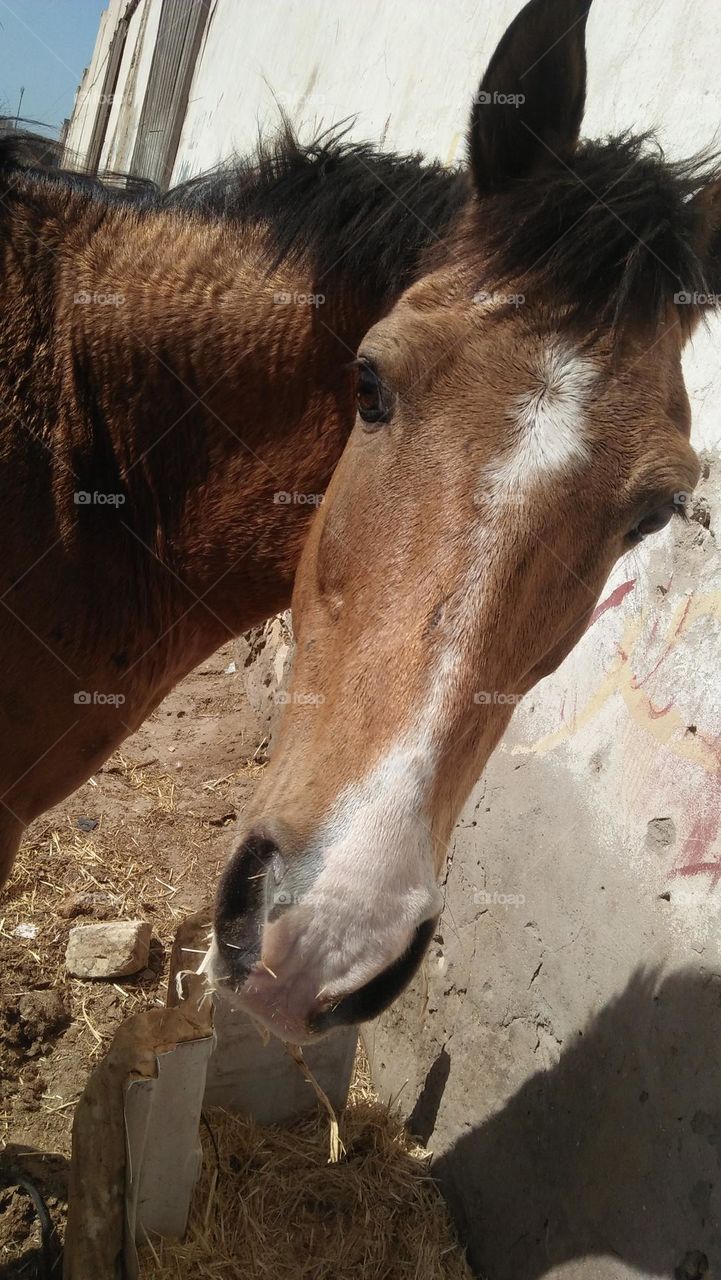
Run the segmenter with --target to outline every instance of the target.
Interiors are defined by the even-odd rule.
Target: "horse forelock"
[[[604,331],[618,337],[630,328],[651,330],[671,313],[686,331],[692,331],[713,289],[704,257],[703,204],[697,197],[720,178],[719,157],[704,153],[684,161],[669,161],[651,134],[623,134],[603,140],[583,142],[571,158],[552,164],[531,179],[515,181],[501,192],[474,197],[439,253],[471,265],[474,288],[504,296],[511,285],[522,290],[527,300],[551,308],[556,318],[592,340]]]

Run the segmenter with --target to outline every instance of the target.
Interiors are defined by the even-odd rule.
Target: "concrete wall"
[[[690,1250],[701,1250],[721,1275],[721,1113],[718,1084],[721,1049],[721,969],[719,947],[721,785],[719,777],[721,567],[713,529],[720,519],[718,462],[700,489],[708,501],[697,512],[712,528],[695,522],[618,567],[586,637],[556,675],[526,697],[456,827],[446,888],[446,908],[422,978],[367,1036],[382,1093],[400,1092],[416,1129],[441,1156],[436,1167],[470,1238],[479,1272],[493,1280],[527,1280],[542,1275],[583,1277],[686,1276],[675,1269]],[[607,1260],[580,1262],[600,1252]]]
[[[586,1280],[721,1276],[721,954],[721,685],[718,668],[721,633],[721,458],[719,323],[714,319],[686,357],[686,372],[694,410],[694,441],[709,456],[700,497],[687,528],[674,527],[616,567],[590,631],[559,671],[526,698],[461,818],[453,839],[444,914],[423,975],[367,1037],[381,1091],[399,1096],[416,1129],[437,1152],[437,1169],[470,1241],[474,1265],[491,1280],[531,1280],[538,1275]],[[196,72],[176,167],[177,180],[249,145],[282,105],[303,132],[354,115],[353,133],[401,149],[417,148],[450,162],[461,156],[468,99],[502,30],[519,6],[516,0],[450,0],[446,5],[378,0],[216,0]],[[721,11],[713,0],[595,0],[588,31],[590,74],[586,134],[655,126],[669,154],[682,156],[720,140]]]

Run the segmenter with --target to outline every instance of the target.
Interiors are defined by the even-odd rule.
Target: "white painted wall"
[[[517,0],[453,0],[443,5],[423,0],[360,0],[243,0],[216,0],[203,56],[192,92],[178,167],[203,165],[252,145],[258,131],[276,118],[276,100],[283,104],[296,122],[310,126],[356,116],[355,133],[401,150],[417,149],[450,163],[461,155],[467,105],[493,47],[520,6]],[[710,0],[637,0],[625,7],[614,0],[597,0],[588,25],[590,83],[587,122],[590,135],[619,128],[658,125],[662,140],[682,153],[712,139],[719,125],[718,56],[721,39],[721,14]]]
[[[411,1108],[425,1083],[432,1143],[445,1155],[439,1166],[490,1280],[532,1280],[536,1275],[590,1277],[672,1276],[697,1247],[708,1255],[712,1275],[721,1274],[720,1103],[721,1005],[710,986],[721,969],[721,822],[721,563],[714,530],[721,529],[721,369],[718,320],[712,319],[685,360],[697,447],[710,451],[710,474],[701,485],[712,527],[674,528],[617,567],[604,595],[607,607],[560,670],[525,700],[457,826],[447,908],[425,976],[369,1036],[377,1078]],[[353,135],[453,162],[461,159],[468,103],[495,43],[519,7],[518,0],[392,0],[216,0],[190,95],[175,173],[176,181],[250,147],[283,106],[303,134],[352,116]],[[721,141],[721,8],[714,0],[595,0],[589,24],[588,136],[654,126],[669,156],[683,156]],[[633,985],[637,967],[657,964],[683,975],[674,986]],[[129,155],[129,134],[115,112],[107,154],[117,166]],[[150,38],[137,65],[132,121],[137,119],[152,46]],[[81,104],[71,130],[72,145],[81,146],[86,131]],[[481,899],[495,892],[525,899],[516,909]],[[155,29],[160,0],[144,0],[149,34]],[[448,1056],[448,1078],[436,1098],[430,1085]],[[582,1032],[596,1048],[577,1071]],[[601,1014],[614,1028],[605,1038],[587,1020]],[[542,1133],[545,1156],[534,1149],[534,1132]],[[578,1110],[578,1133],[564,1131]],[[636,1105],[650,1105],[642,1124]]]
[[[417,150],[450,164],[462,159],[469,103],[492,49],[519,7],[518,0],[497,0],[492,4],[458,0],[442,5],[415,0],[361,0],[243,0],[217,0],[192,88],[174,176],[176,182],[214,164],[236,151],[241,154],[252,148],[260,132],[275,126],[280,104],[303,135],[352,117],[352,134],[400,151]],[[721,8],[711,0],[637,0],[626,7],[613,0],[597,0],[588,24],[589,86],[584,132],[590,137],[625,129],[654,128],[668,155],[686,156],[721,141]],[[707,371],[714,368],[713,341],[700,339],[698,359],[687,362],[690,388],[696,395],[696,438],[706,446],[720,440]]]

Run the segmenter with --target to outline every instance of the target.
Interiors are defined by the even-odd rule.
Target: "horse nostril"
[[[243,912],[253,905],[259,896],[267,869],[273,858],[278,852],[276,842],[259,832],[251,832],[231,857],[223,872],[218,891],[217,906],[228,914]]]
[[[215,915],[215,935],[219,948],[224,954],[237,986],[241,983],[260,954],[264,894],[267,872],[276,855],[282,864],[276,842],[263,833],[256,831],[250,833],[231,857],[221,877],[217,893]]]
[[[326,1031],[335,1026],[356,1023],[374,1018],[393,1002],[411,979],[421,962],[436,927],[437,917],[431,917],[419,925],[405,953],[389,966],[357,991],[336,1001],[322,1000],[309,1023],[315,1031]]]

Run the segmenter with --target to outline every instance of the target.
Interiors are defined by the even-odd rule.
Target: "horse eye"
[[[371,424],[388,420],[388,408],[384,400],[382,383],[378,375],[369,363],[362,361],[357,368],[356,397],[358,412],[363,422]]]
[[[640,542],[646,537],[659,531],[669,523],[677,509],[673,503],[666,503],[645,516],[629,531],[628,538],[633,542]]]

